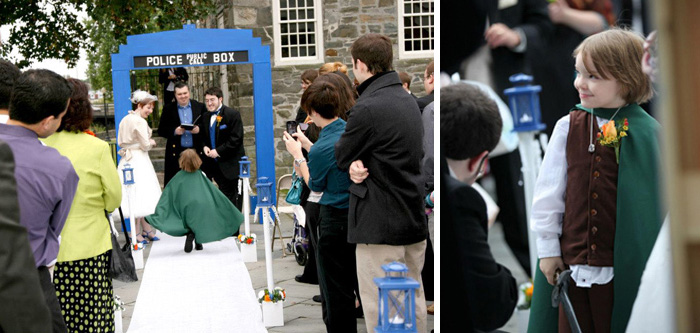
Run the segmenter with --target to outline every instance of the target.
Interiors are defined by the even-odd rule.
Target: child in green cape
[[[551,306],[552,285],[556,284],[557,273],[566,269],[572,269],[569,293],[582,332],[621,332],[625,330],[647,258],[651,251],[661,224],[658,189],[658,150],[657,133],[660,125],[637,104],[647,101],[652,95],[651,81],[642,71],[643,38],[632,32],[619,29],[613,29],[587,37],[574,51],[576,75],[574,84],[582,101],[556,124],[537,179],[533,201],[531,225],[538,235],[537,242],[540,269],[536,273],[529,332],[569,332],[570,326],[561,308],[557,310]]]
[[[213,185],[199,169],[203,163],[194,149],[186,149],[180,154],[179,165],[181,170],[175,175],[164,189],[155,211],[155,213],[146,217],[147,221],[155,228],[172,236],[187,236],[184,251],[188,253],[192,251],[193,240],[196,244],[196,250],[203,250],[202,243],[218,241],[231,236],[238,230],[243,219],[243,215],[228,199],[220,190]]]

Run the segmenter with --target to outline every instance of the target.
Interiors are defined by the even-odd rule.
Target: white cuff
[[[514,52],[521,53],[525,52],[525,51],[527,47],[527,38],[524,32],[521,28],[514,28],[513,30],[519,34],[520,38],[520,42],[518,45],[511,49]]]
[[[561,250],[558,235],[554,234],[539,234],[537,238],[537,242],[538,258],[557,257],[561,257]]]

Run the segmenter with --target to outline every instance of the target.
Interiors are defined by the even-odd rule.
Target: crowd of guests
[[[426,96],[418,99],[406,91],[398,73],[392,70],[392,43],[385,35],[367,34],[352,44],[353,74],[359,84],[352,85],[347,73],[348,66],[338,62],[324,64],[318,71],[308,70],[301,74],[303,93],[296,119],[300,125],[295,133],[284,132],[283,139],[287,149],[294,159],[294,170],[304,181],[306,188],[302,201],[317,266],[315,273],[308,265],[303,274],[296,277],[296,281],[309,283],[319,280],[324,321],[328,332],[356,332],[356,320],[363,312],[368,331],[373,331],[378,322],[378,290],[372,279],[385,275],[380,266],[395,261],[406,263],[410,276],[421,284],[416,293],[416,315],[418,332],[425,332],[427,315],[426,298],[432,299],[432,246],[429,242],[426,197],[432,206],[432,165],[427,171],[421,163],[432,164],[432,156],[424,160],[424,123],[421,112],[433,115],[433,62],[429,64],[423,74]],[[430,285],[424,284],[422,273],[430,279]],[[432,132],[432,118],[425,125]]]
[[[172,82],[173,102],[165,105],[157,133],[166,138],[165,186],[162,191],[148,153],[156,144],[146,120],[153,111],[158,97],[137,89],[130,97],[134,107],[119,123],[118,139],[120,159],[116,169],[109,145],[91,133],[92,111],[85,82],[63,78],[48,69],[20,71],[4,59],[0,64],[0,115],[6,114],[0,127],[0,153],[3,157],[2,181],[5,199],[0,217],[1,234],[20,260],[10,265],[3,283],[20,283],[25,286],[12,311],[2,311],[3,329],[28,328],[33,331],[80,332],[92,330],[108,332],[114,330],[112,281],[108,274],[111,247],[109,214],[113,212],[134,217],[136,243],[157,242],[156,229],[171,235],[185,237],[185,252],[204,249],[202,244],[236,235],[242,218],[236,184],[239,158],[244,155],[241,113],[224,105],[222,90],[214,86],[205,92],[205,104],[191,99],[186,82]],[[294,159],[294,168],[307,187],[304,203],[316,261],[302,277],[320,285],[324,321],[329,332],[356,331],[356,318],[365,314],[368,332],[377,325],[377,289],[372,278],[384,276],[380,266],[395,261],[405,262],[409,269],[409,276],[422,283],[415,295],[418,331],[426,331],[426,293],[432,301],[432,246],[429,241],[427,207],[432,207],[432,165],[428,172],[421,163],[432,163],[432,156],[423,156],[426,148],[423,131],[432,129],[433,63],[423,72],[427,96],[417,99],[403,89],[399,75],[392,68],[392,43],[385,35],[367,34],[352,45],[354,83],[349,79],[347,66],[339,62],[326,64],[317,71],[306,71],[302,76],[303,96],[297,117],[301,125],[295,134],[284,133],[285,146]],[[135,183],[132,188],[123,185],[124,169],[133,168]],[[423,286],[421,273],[430,278],[430,286]],[[420,119],[425,108],[431,117]]]
[[[203,243],[217,241],[237,233],[243,216],[234,204],[236,198],[225,182],[230,178],[227,168],[242,157],[242,126],[238,112],[223,105],[220,88],[207,89],[207,112],[202,104],[190,100],[187,86],[179,82],[174,89],[177,101],[167,106],[167,115],[177,119],[178,126],[171,131],[169,141],[181,143],[172,148],[176,169],[170,168],[172,185],[166,186],[163,194],[147,151],[156,145],[146,119],[152,113],[157,97],[138,89],[130,98],[135,107],[120,122],[118,138],[120,161],[116,168],[109,145],[89,130],[93,115],[86,84],[77,79],[66,79],[51,71],[42,69],[21,71],[9,61],[0,60],[0,154],[2,158],[0,180],[3,190],[0,224],[3,249],[3,277],[0,281],[4,298],[0,319],[4,331],[61,332],[114,331],[113,286],[109,275],[110,255],[112,250],[110,213],[115,212],[136,218],[136,242],[145,243],[158,240],[153,226],[174,236],[186,236],[185,252],[191,251],[194,241],[199,251]],[[136,182],[128,200],[122,172],[127,167],[133,168]],[[212,120],[202,132],[208,136],[205,145],[193,144],[206,141],[197,136],[201,122]],[[199,169],[207,166],[209,178]]]

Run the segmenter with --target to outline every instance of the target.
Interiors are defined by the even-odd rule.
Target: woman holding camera
[[[335,160],[335,150],[334,146],[344,131],[346,122],[338,116],[345,113],[347,105],[353,104],[345,92],[345,85],[337,85],[333,79],[328,76],[320,76],[307,88],[302,97],[302,108],[306,110],[313,121],[321,130],[318,140],[313,144],[300,130],[291,135],[285,131],[283,139],[287,149],[294,158],[294,165],[296,173],[301,176],[312,191],[323,193],[319,201],[320,209],[320,220],[318,246],[319,281],[324,299],[323,305],[326,310],[325,322],[328,332],[347,332],[356,330],[355,305],[355,289],[357,289],[357,279],[355,261],[355,245],[347,243],[347,228],[349,201],[348,189],[351,183],[348,174],[337,167]],[[308,163],[304,158],[302,149],[308,151]]]

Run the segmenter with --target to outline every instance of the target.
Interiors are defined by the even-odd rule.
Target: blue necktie
[[[210,119],[211,124],[210,129],[210,133],[211,149],[215,149],[216,148],[215,139],[215,132],[217,123],[216,119],[213,123]],[[219,112],[220,111],[218,111],[211,116],[214,117],[218,116]]]

